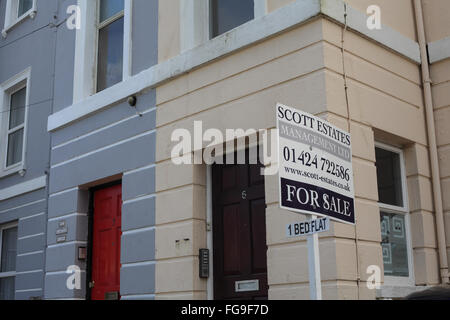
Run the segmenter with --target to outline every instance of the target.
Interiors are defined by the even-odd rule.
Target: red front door
[[[120,291],[120,251],[121,227],[122,185],[115,185],[115,186],[97,191],[94,194],[93,236],[92,269],[91,296],[92,300],[118,299]]]

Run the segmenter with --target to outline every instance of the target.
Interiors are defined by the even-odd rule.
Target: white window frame
[[[7,176],[19,172],[19,173],[24,171],[26,167],[26,148],[27,144],[28,112],[31,78],[31,68],[27,68],[27,69],[18,74],[0,85],[0,155],[2,155],[0,158],[1,163],[0,166],[0,177]],[[26,103],[23,127],[24,131],[23,135],[22,158],[21,162],[15,164],[7,167],[8,132],[10,112],[9,113],[11,95],[24,88],[26,88],[26,96],[25,105]]]
[[[78,5],[80,9],[81,19],[81,24],[80,28],[76,30],[75,59],[74,66],[73,104],[80,102],[93,95],[98,94],[97,89],[97,67],[98,45],[98,34],[99,26],[98,24],[99,0],[78,0]],[[132,37],[132,22],[133,0],[124,0],[124,30],[123,63],[123,82],[131,77]],[[102,91],[107,93],[113,86]]]
[[[402,191],[403,207],[386,204],[379,202],[378,203],[380,210],[380,216],[382,211],[387,213],[404,215],[405,219],[406,239],[408,262],[408,267],[409,277],[390,276],[384,275],[384,286],[404,287],[415,286],[413,255],[410,217],[409,202],[407,188],[404,152],[402,149],[378,142],[375,142],[375,147],[398,154],[399,155],[401,183]]]
[[[182,53],[204,43],[212,38],[211,0],[180,0],[180,49]],[[254,0],[254,19],[260,18],[267,14],[267,0]]]
[[[6,4],[5,19],[4,27],[2,31],[2,35],[5,39],[7,37],[7,33],[15,26],[23,21],[28,18],[34,19],[37,12],[37,5],[36,7],[37,0],[33,0],[31,8],[26,12],[20,16],[18,16],[19,0],[7,0]]]
[[[11,229],[19,226],[17,222],[11,222],[13,223],[3,224],[5,225],[0,225],[0,264],[1,262],[2,252],[2,247],[3,231],[9,229]],[[12,271],[10,272],[0,272],[0,279],[3,278],[7,278],[16,277],[16,271]],[[18,239],[15,240],[18,241]]]

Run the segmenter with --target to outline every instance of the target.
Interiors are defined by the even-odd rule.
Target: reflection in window
[[[124,29],[124,0],[101,0],[100,5],[98,43],[97,87],[97,93],[122,81],[123,75],[123,51]]]
[[[384,273],[386,276],[401,277],[409,277],[408,242],[409,235],[406,224],[407,212],[405,206],[405,200],[403,196],[402,179],[405,179],[401,164],[401,150],[395,152],[385,149],[377,147],[376,152],[377,181],[378,185],[382,247],[382,252],[384,268]]]
[[[250,20],[254,19],[254,0],[211,0],[212,32],[212,37],[215,37],[224,33]]]
[[[6,167],[9,167],[18,163],[22,162],[25,121],[26,99],[26,87],[10,95],[10,105],[9,120],[7,138],[7,158]]]
[[[400,165],[400,158],[398,153],[391,152],[380,148],[376,148],[376,156],[377,176],[378,186],[379,202],[387,204],[402,207],[403,204]]]
[[[382,249],[385,275],[407,277],[409,276],[408,267],[407,242],[406,237],[405,217],[401,214],[393,214],[381,212],[380,218],[382,239]]]
[[[33,4],[33,0],[19,0],[17,17],[21,17],[22,15],[26,13],[32,8]]]

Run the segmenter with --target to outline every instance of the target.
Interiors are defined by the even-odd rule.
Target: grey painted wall
[[[123,299],[149,298],[153,296],[155,289],[155,197],[155,180],[156,112],[155,108],[156,98],[154,90],[149,90],[138,95],[136,109],[131,107],[125,102],[119,102],[104,110],[51,133],[51,163],[49,189],[50,194],[47,224],[48,233],[46,237],[45,299],[72,298],[84,299],[86,295],[86,284],[85,279],[89,266],[89,262],[77,260],[77,247],[88,245],[89,204],[90,188],[112,180],[122,180],[122,198],[121,281],[121,295]],[[132,41],[133,45],[132,64],[132,72],[135,74],[157,63],[158,17],[158,0],[134,0]],[[54,112],[61,110],[71,104],[73,93],[73,70],[75,31],[58,30],[56,49],[55,74]],[[64,284],[68,276],[65,272],[70,265],[78,265],[82,271],[83,280],[81,290],[68,290]],[[67,226],[66,242],[61,243],[56,242],[56,230],[62,220]],[[71,1],[64,1],[65,6]]]
[[[37,5],[37,16],[33,19],[27,19],[10,30],[6,39],[0,38],[0,83],[31,66],[32,70],[30,92],[30,100],[26,158],[26,174],[22,177],[17,174],[0,179],[0,190],[50,173],[47,187],[0,202],[0,224],[17,221],[19,226],[16,289],[16,299],[28,299],[32,297],[43,297],[53,299],[77,298],[84,299],[86,295],[85,281],[88,262],[77,260],[78,246],[87,246],[89,215],[89,186],[101,184],[104,179],[122,179],[123,200],[122,217],[121,294],[124,299],[151,298],[155,289],[154,241],[155,205],[155,145],[156,99],[154,89],[138,95],[137,109],[130,108],[126,103],[118,103],[103,111],[49,134],[46,129],[48,116],[71,105],[73,97],[73,75],[76,31],[67,29],[64,19],[68,5],[76,4],[76,0],[38,0]],[[158,19],[158,0],[134,0],[133,15],[133,28],[132,73],[135,74],[157,63]],[[82,290],[67,290],[67,267],[71,265],[78,265],[82,270]],[[66,242],[58,243],[56,233],[61,221],[65,222],[67,227]],[[4,25],[6,1],[0,1],[0,28]],[[54,147],[50,156],[50,146]]]
[[[23,177],[16,173],[0,179],[0,190],[14,186],[45,175],[49,168],[49,158],[50,136],[46,129],[48,117],[51,113],[53,104],[55,48],[56,40],[56,28],[52,26],[58,21],[54,16],[61,1],[55,0],[37,1],[37,13],[33,20],[28,18],[8,31],[7,38],[0,37],[0,84],[31,66],[31,77],[29,91],[29,98],[27,132],[27,147],[25,154],[26,173]],[[44,281],[47,217],[47,187],[0,201],[0,224],[18,221],[18,236],[16,266],[16,299],[29,299],[33,297],[43,298],[44,294]],[[6,1],[0,1],[0,29],[4,26],[6,6]]]

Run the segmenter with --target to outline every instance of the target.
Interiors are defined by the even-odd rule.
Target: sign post
[[[328,230],[329,226],[322,225],[326,218],[343,223],[354,225],[355,221],[351,139],[350,134],[322,119],[302,111],[277,103],[276,111],[277,119],[279,155],[279,188],[280,208],[291,211],[311,215],[310,224],[304,223],[288,225],[288,236],[308,235],[308,254],[310,289],[311,299],[318,300],[322,298],[320,271],[319,244],[318,233]],[[292,228],[299,231],[292,234]],[[310,232],[306,232],[306,228],[310,228]]]
[[[321,276],[320,271],[320,259],[319,244],[318,233],[315,233],[307,237],[308,253],[309,279],[310,287],[310,296],[312,300],[322,300]],[[310,219],[314,219],[317,217],[313,214]]]

